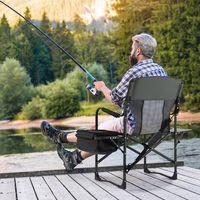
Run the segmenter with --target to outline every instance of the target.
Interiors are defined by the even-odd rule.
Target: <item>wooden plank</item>
[[[168,191],[163,187],[162,187],[161,183],[157,184],[157,185],[153,183],[153,182],[149,180],[144,177],[142,180],[140,177],[129,175],[131,174],[131,170],[128,175],[127,173],[127,181],[144,190],[147,191],[152,194],[157,196],[161,199],[165,199],[167,200],[171,199],[176,200],[183,200],[183,198],[174,194],[169,191]],[[117,176],[119,176],[119,172],[111,172]]]
[[[33,185],[35,191],[39,200],[55,200],[55,198],[52,192],[48,186],[43,178],[44,177],[31,177],[31,181]]]
[[[16,198],[15,186],[15,182],[14,178],[10,178],[6,179],[0,179],[0,200],[15,200]]]
[[[63,200],[63,197],[68,200],[72,200],[72,199],[74,200],[73,196],[70,193],[67,189],[68,188],[65,188],[55,176],[44,176],[44,178],[46,182],[51,189],[57,200]]]
[[[158,199],[160,200],[161,198],[155,195],[150,192],[149,191],[137,186],[136,185],[129,182],[127,182],[127,186],[126,191],[130,192],[131,194],[140,199],[144,200],[149,199],[154,200],[158,200]],[[116,182],[120,182],[121,180],[121,172],[118,172],[118,176],[112,174],[114,174],[117,172],[112,172],[114,173],[109,173],[110,176],[108,176],[108,180],[110,180],[116,183]],[[101,176],[105,177],[104,175]]]
[[[34,190],[32,186],[32,184],[29,178],[27,177],[25,178],[16,178],[16,187],[18,200],[37,200],[37,198]]]
[[[98,185],[106,190],[111,194],[117,198],[118,199],[134,200],[138,200],[139,198],[136,197],[134,188],[128,186],[128,187],[130,191],[121,189],[114,185],[108,182],[98,181],[94,179],[94,174],[90,173],[86,173],[88,174],[83,174],[92,181],[93,181]],[[106,172],[102,172],[101,175],[108,178],[108,180],[112,180],[111,176],[112,175]],[[121,180],[117,180],[119,184]]]
[[[200,170],[192,168],[186,167],[185,166],[183,167],[178,168],[179,171],[178,172],[182,174],[187,175],[189,177],[191,177],[195,179],[200,180]]]
[[[136,178],[137,178],[143,181],[150,183],[150,185],[152,185],[160,188],[161,189],[165,190],[167,192],[171,193],[170,197],[171,196],[178,196],[175,198],[171,198],[169,199],[174,199],[182,197],[182,198],[193,199],[200,199],[200,195],[197,194],[190,191],[174,185],[172,183],[177,180],[170,180],[171,182],[169,183],[164,180],[169,179],[166,177],[162,177],[162,180],[160,180],[156,177],[160,177],[160,175],[153,174],[147,175],[143,173],[139,173],[138,171],[130,171],[130,173],[129,173],[133,178],[132,182]]]
[[[187,172],[185,173],[181,173],[179,172],[180,170],[178,169],[178,178],[176,179],[189,183],[190,185],[194,185],[200,187],[200,180],[198,180],[192,177],[187,176]],[[169,172],[171,172],[172,174],[173,170],[172,168],[162,168],[159,170],[162,170],[162,172],[167,174],[169,175],[168,171]]]
[[[61,182],[69,191],[73,196],[74,197],[78,200],[78,199],[83,200],[91,200],[95,199],[89,192],[82,187],[68,175],[58,175],[57,177]]]
[[[172,180],[166,177],[165,177],[158,175],[156,176],[154,176],[158,179],[162,181],[164,181],[170,184],[172,184],[180,188],[182,188],[189,191],[193,192],[200,195],[200,187],[195,185],[190,184],[192,183],[185,182],[181,180],[177,179],[178,180]],[[157,172],[167,174],[165,175],[169,175],[173,174],[171,172],[160,169],[156,169]],[[156,174],[152,175],[154,174],[145,174],[148,176],[153,176]]]
[[[185,171],[185,170],[190,172],[194,172],[195,173],[200,174],[200,169],[193,168],[185,166],[181,166],[183,167],[180,167],[180,169]]]
[[[70,176],[75,180],[77,180],[78,183],[84,188],[88,190],[88,192],[94,196],[96,197],[94,198],[101,199],[108,199],[110,200],[117,199],[107,191],[105,190],[101,187],[100,187],[89,179],[84,176],[81,174],[75,174]]]
[[[180,169],[182,168],[178,169],[178,173],[184,175],[184,176],[188,176],[189,177],[200,181],[200,174],[198,173],[194,173],[196,172],[192,170],[188,171],[190,170]]]

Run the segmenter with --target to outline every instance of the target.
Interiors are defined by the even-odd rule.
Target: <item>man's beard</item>
[[[138,62],[136,57],[133,55],[131,56],[130,54],[129,58],[129,62],[132,67],[134,65],[138,63],[136,62]]]

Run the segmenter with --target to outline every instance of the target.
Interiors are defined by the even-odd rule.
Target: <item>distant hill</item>
[[[73,21],[75,14],[79,14],[84,19],[86,23],[94,28],[99,29],[97,28],[105,29],[106,27],[101,26],[111,26],[106,24],[107,20],[105,13],[111,10],[111,3],[115,0],[47,0],[9,0],[5,0],[4,2],[11,6],[23,15],[27,6],[31,10],[32,19],[37,21],[41,20],[43,12],[45,11],[49,19],[53,22],[61,22],[64,20],[67,22]],[[20,18],[12,11],[7,8],[0,2],[0,19],[4,13],[12,26]]]

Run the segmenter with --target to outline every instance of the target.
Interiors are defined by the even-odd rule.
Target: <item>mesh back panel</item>
[[[160,100],[156,101],[144,101],[142,112],[142,125],[141,134],[153,133],[158,132],[161,126],[163,118],[163,109],[164,101]]]
[[[182,86],[182,82],[169,77],[148,77],[142,78],[135,79],[130,82],[126,100],[126,104],[134,114],[136,122],[136,126],[133,132],[134,135],[154,133],[158,132],[165,124],[169,120],[170,112],[176,100],[180,95],[181,90]]]

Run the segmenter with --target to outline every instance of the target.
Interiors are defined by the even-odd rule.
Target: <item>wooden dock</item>
[[[146,174],[140,169],[131,170],[127,175],[127,189],[125,190],[119,188],[107,182],[101,182],[94,180],[94,173],[60,174],[62,175],[34,176],[26,177],[4,178],[0,178],[0,200],[65,200],[78,199],[82,200],[99,199],[103,200],[110,199],[135,200],[133,199],[145,200],[149,199],[154,200],[162,200],[160,199],[173,200],[185,199],[192,200],[200,200],[200,170],[187,167],[178,167],[178,180],[171,180],[165,177],[154,174]],[[113,171],[111,172],[103,172],[99,174],[105,177],[105,178],[120,183],[121,171]],[[172,172],[172,168],[157,168],[158,171],[168,173]]]

